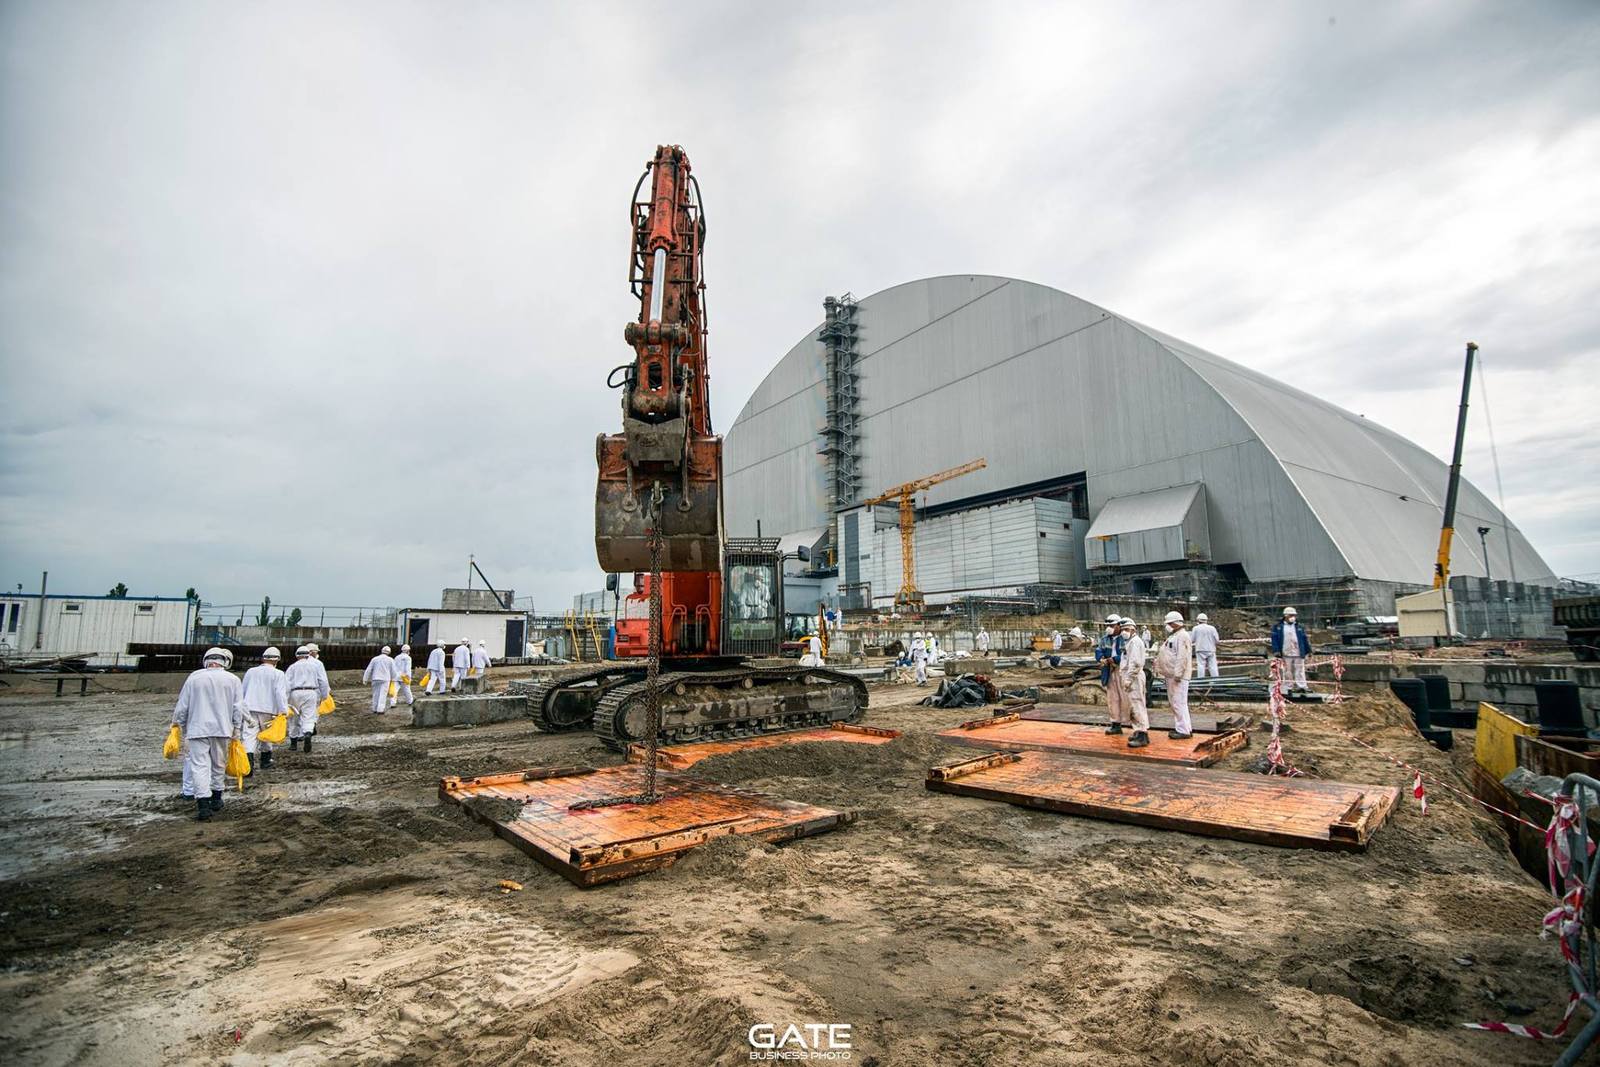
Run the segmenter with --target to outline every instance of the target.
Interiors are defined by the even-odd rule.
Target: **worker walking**
[[[300,749],[303,742],[304,751],[310,752],[319,714],[318,707],[330,692],[326,673],[319,662],[312,658],[309,649],[301,645],[296,651],[296,660],[285,673],[290,708],[289,733],[291,751]]]
[[[453,692],[459,689],[463,678],[467,673],[471,666],[472,655],[470,645],[466,639],[462,639],[454,649],[452,655],[452,673],[450,688]]]
[[[394,657],[396,685],[396,695],[390,698],[389,707],[395,707],[402,697],[407,706],[414,704],[411,688],[412,659],[409,644],[402,644],[399,655]]]
[[[819,634],[813,630],[805,639],[806,653],[801,657],[800,666],[821,666],[825,663],[822,651],[822,644]]]
[[[990,636],[986,628],[981,626],[976,636],[976,641],[977,649],[980,655],[987,655],[990,645]]]
[[[390,653],[390,646],[385,645],[379,654],[373,657],[363,673],[363,681],[372,685],[372,699],[371,714],[384,714],[388,706],[388,685],[395,677],[395,662]]]
[[[1120,620],[1123,647],[1119,669],[1119,682],[1126,695],[1133,731],[1127,744],[1129,748],[1141,748],[1149,745],[1149,724],[1145,688],[1146,645],[1135,631],[1135,622],[1125,617]]]
[[[1164,622],[1167,635],[1156,657],[1156,668],[1165,685],[1168,701],[1174,720],[1174,725],[1168,732],[1171,739],[1182,740],[1192,737],[1192,727],[1188,706],[1187,693],[1193,657],[1193,637],[1185,627],[1183,615],[1175,610],[1165,615]]]
[[[1306,692],[1308,688],[1306,677],[1306,660],[1310,652],[1310,641],[1305,629],[1297,624],[1297,610],[1293,607],[1285,607],[1281,621],[1275,624],[1271,632],[1271,650],[1274,656],[1284,660],[1282,676],[1290,680],[1290,691]]]
[[[246,672],[242,680],[244,714],[242,722],[242,737],[252,770],[270,768],[272,764],[272,747],[270,743],[259,740],[258,733],[270,724],[274,717],[287,711],[289,704],[287,683],[284,673],[277,668],[282,655],[277,647],[268,647],[261,655],[261,663]]]
[[[240,734],[244,712],[242,683],[229,671],[233,656],[225,649],[212,647],[204,655],[202,668],[191,673],[182,686],[175,705],[172,722],[180,728],[185,741],[185,768],[197,805],[197,819],[204,822],[223,807],[222,797],[229,741]]]
[[[1197,625],[1193,628],[1192,637],[1195,660],[1194,676],[1215,678],[1219,677],[1217,655],[1220,635],[1215,627],[1210,624],[1207,613],[1200,613],[1197,617]]]
[[[911,650],[911,657],[917,686],[924,686],[927,681],[927,649],[922,632],[918,631],[913,634]]]
[[[482,693],[487,691],[487,673],[492,661],[484,641],[480,639],[472,653],[472,665],[477,681],[477,692]]]
[[[1105,732],[1112,735],[1121,734],[1125,726],[1131,723],[1126,695],[1120,684],[1119,669],[1123,645],[1120,626],[1121,618],[1114,614],[1106,617],[1104,629],[1098,640],[1094,650],[1094,658],[1100,665],[1100,678],[1105,694],[1109,717],[1111,721]]]
[[[429,675],[428,685],[425,690],[425,694],[443,693],[447,687],[445,678],[446,664],[445,642],[438,640],[429,654],[426,668]]]

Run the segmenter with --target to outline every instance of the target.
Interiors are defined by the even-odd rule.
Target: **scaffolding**
[[[819,433],[823,441],[819,453],[826,463],[828,494],[835,511],[852,507],[861,494],[860,447],[860,412],[857,304],[849,292],[840,297],[828,297],[824,300],[825,322],[817,337],[824,344],[826,421]]]

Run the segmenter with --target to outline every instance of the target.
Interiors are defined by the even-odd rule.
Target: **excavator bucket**
[[[687,468],[659,474],[660,466],[637,466],[629,452],[642,450],[637,431],[631,440],[629,434],[601,435],[597,442],[596,548],[600,568],[609,573],[647,572],[651,569],[650,536],[656,521],[648,513],[654,485],[661,485],[660,526],[662,533],[661,570],[666,571],[720,571],[722,523],[721,466],[722,439],[718,436],[692,436],[687,444]]]

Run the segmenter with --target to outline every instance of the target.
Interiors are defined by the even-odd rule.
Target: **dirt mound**
[[[845,742],[808,742],[746,750],[712,757],[695,765],[694,774],[730,784],[776,778],[833,778],[844,774],[863,781],[911,776],[922,780],[928,768],[951,758],[952,746],[929,733],[906,734],[884,744],[874,745]]]

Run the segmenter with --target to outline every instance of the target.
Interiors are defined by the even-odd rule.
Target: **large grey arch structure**
[[[860,490],[866,494],[982,456],[989,467],[930,490],[926,503],[935,507],[1083,472],[1091,519],[1113,498],[1202,483],[1212,562],[1238,565],[1251,582],[1347,577],[1399,587],[1430,582],[1447,475],[1446,463],[1398,434],[1316,397],[1061,291],[1017,279],[960,274],[907,282],[856,302]],[[726,511],[730,532],[786,533],[828,526],[834,514],[820,432],[828,416],[824,345],[813,329],[783,356],[753,393],[726,436]],[[1475,486],[1462,483],[1453,564],[1456,575],[1487,573],[1475,526],[1490,526],[1488,574],[1540,585],[1555,581],[1550,569],[1529,542]]]

